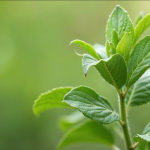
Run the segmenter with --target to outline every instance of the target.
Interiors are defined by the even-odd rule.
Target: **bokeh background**
[[[97,1],[93,2],[87,1],[79,2],[81,1],[58,1],[60,2],[48,1],[43,2],[37,1],[19,1],[17,2],[13,1],[0,2],[0,150],[54,150],[57,143],[64,133],[59,129],[58,118],[63,114],[68,114],[74,110],[68,108],[55,109],[43,112],[38,118],[33,114],[32,107],[34,100],[42,93],[52,89],[52,88],[62,86],[73,86],[86,85],[91,87],[96,90],[99,94],[109,99],[109,100],[118,112],[117,97],[116,91],[109,84],[104,81],[94,68],[91,68],[86,79],[84,76],[81,64],[81,58],[75,55],[74,50],[75,49],[79,52],[85,52],[79,46],[73,45],[70,48],[68,45],[71,40],[80,39],[92,44],[98,43],[105,44],[105,28],[108,17],[113,9],[118,4],[125,8],[128,12],[132,20],[137,16],[142,9],[146,15],[150,10],[150,1],[116,1]],[[150,103],[139,107],[135,107],[130,110],[129,119],[132,134],[141,133],[146,124],[150,121],[150,117],[149,113]],[[86,144],[79,144],[65,149],[67,150],[84,149],[89,150],[93,149],[96,150],[100,149],[104,150],[107,148],[97,145],[88,143]],[[148,30],[143,35],[150,35],[150,30]],[[120,144],[123,150],[124,145]]]

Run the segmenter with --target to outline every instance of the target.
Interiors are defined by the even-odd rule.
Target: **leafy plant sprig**
[[[88,70],[93,65],[103,78],[117,90],[120,108],[120,114],[117,114],[107,99],[101,96],[91,88],[84,86],[74,87],[63,87],[54,89],[41,95],[35,102],[33,107],[34,113],[38,115],[45,110],[58,107],[65,107],[76,108],[80,111],[67,116],[62,117],[60,120],[61,127],[65,129],[69,129],[65,135],[62,138],[58,144],[57,149],[60,149],[79,142],[92,142],[104,144],[114,150],[120,149],[114,144],[113,130],[122,138],[123,137],[118,128],[117,124],[106,127],[100,124],[109,124],[116,121],[119,122],[123,132],[127,150],[133,150],[139,146],[139,150],[146,150],[147,142],[150,142],[150,122],[145,128],[142,134],[138,134],[133,137],[134,143],[132,141],[127,117],[130,107],[136,106],[144,104],[150,101],[150,69],[149,71],[150,63],[150,36],[147,36],[138,41],[143,32],[150,26],[150,13],[144,17],[140,13],[135,22],[135,28],[127,12],[120,6],[117,5],[109,17],[106,29],[106,46],[104,46],[97,44],[93,46],[81,40],[75,40],[70,43],[70,45],[77,44],[86,50],[89,54],[80,55],[82,58],[82,64],[85,76],[87,76]],[[87,119],[88,117],[91,121]]]

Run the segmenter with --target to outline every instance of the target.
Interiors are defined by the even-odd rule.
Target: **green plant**
[[[80,40],[74,40],[69,44],[77,44],[84,48],[89,54],[77,54],[82,57],[82,64],[85,76],[86,76],[88,71],[91,66],[94,66],[103,78],[116,89],[118,96],[118,102],[120,106],[120,115],[116,113],[108,100],[98,94],[90,88],[85,86],[81,86],[73,88],[71,87],[65,87],[53,89],[53,90],[43,94],[35,101],[33,108],[35,114],[39,114],[45,110],[56,107],[67,107],[76,108],[80,111],[61,118],[61,124],[64,129],[70,127],[69,130],[60,141],[57,147],[59,149],[78,142],[94,142],[104,144],[115,150],[119,149],[114,143],[113,131],[118,132],[118,136],[122,137],[120,129],[117,125],[121,126],[123,132],[127,150],[134,150],[138,145],[140,150],[146,150],[147,142],[150,142],[150,123],[147,125],[142,134],[138,134],[133,137],[134,143],[132,142],[127,117],[127,113],[131,107],[144,104],[150,101],[150,77],[149,79],[150,73],[150,36],[147,36],[138,42],[138,40],[141,35],[150,25],[150,13],[144,17],[140,14],[135,21],[135,28],[126,11],[118,5],[110,15],[107,23],[106,32],[106,48],[100,45],[92,46]],[[115,122],[117,123],[106,127],[100,124],[109,124]],[[87,118],[91,119],[93,121],[89,121]]]

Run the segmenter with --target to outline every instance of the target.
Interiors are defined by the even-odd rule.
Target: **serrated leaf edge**
[[[106,32],[106,35],[105,36],[107,38],[107,29],[108,29],[108,22],[112,14],[112,15],[116,8],[119,7],[124,10],[124,12],[127,14],[128,17],[129,17],[129,19],[131,21],[131,24],[132,24],[133,28],[134,29],[134,26],[132,21],[127,11],[122,7],[120,5],[117,5],[114,10],[114,8],[110,15],[109,16],[108,20],[107,21],[106,31],[105,32]],[[133,38],[132,40],[134,40],[134,32],[132,33],[133,34],[133,37],[132,38]],[[119,34],[117,30],[117,34]],[[118,35],[118,38],[119,38],[119,35]],[[133,31],[135,31],[133,30]]]

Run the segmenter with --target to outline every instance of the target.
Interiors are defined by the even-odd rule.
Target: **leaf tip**
[[[70,47],[73,42],[72,40],[69,44]]]
[[[120,7],[120,5],[116,5],[116,7]]]
[[[116,5],[116,9],[118,9],[122,7],[120,5]]]

